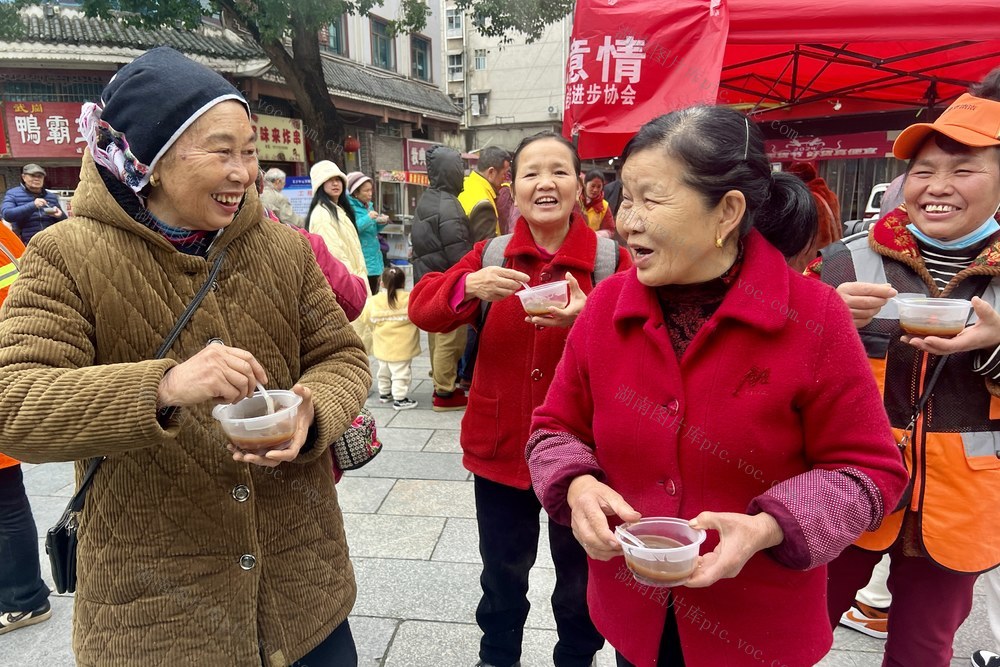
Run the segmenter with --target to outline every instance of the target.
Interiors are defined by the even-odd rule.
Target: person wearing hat
[[[981,327],[962,341],[978,340],[977,347],[938,345],[935,337],[903,336],[894,295],[902,292],[974,300],[977,319],[996,308],[1000,299],[1000,222],[1000,89],[993,74],[971,94],[962,95],[932,123],[921,123],[905,128],[893,145],[895,157],[908,161],[903,189],[904,204],[882,217],[868,232],[851,235],[825,249],[807,272],[836,287],[850,309],[882,392],[883,402],[911,480],[903,500],[876,531],[864,535],[829,566],[828,608],[832,625],[838,623],[884,553],[890,554],[888,586],[893,598],[883,665],[949,666],[954,635],[971,610],[977,575],[1000,565],[1000,539],[995,529],[1000,513],[1000,351]]]
[[[361,244],[354,208],[349,201],[347,190],[348,184],[346,176],[336,164],[328,160],[323,160],[313,165],[310,171],[310,176],[313,194],[307,218],[306,229],[321,236],[324,240],[332,255],[345,264],[351,273],[365,279],[367,284],[368,272]]]
[[[34,163],[25,165],[22,169],[21,184],[6,191],[0,212],[23,243],[27,244],[35,234],[67,217],[60,205],[56,194],[43,188],[46,173],[42,167]]]
[[[104,457],[93,477],[80,518],[73,642],[76,665],[357,665],[356,650],[347,619],[357,593],[335,487],[330,445],[357,416],[372,380],[367,357],[322,274],[306,238],[286,227],[266,220],[253,182],[259,170],[248,104],[225,78],[165,46],[146,52],[117,72],[96,103],[84,104],[79,122],[86,145],[71,225],[57,225],[32,241],[4,306],[0,329],[0,451],[27,462],[76,461],[78,481],[91,458]],[[249,451],[235,448],[211,415],[214,406],[251,397],[257,384],[292,391],[301,399],[290,440]],[[156,352],[199,290],[205,295],[162,359]]]
[[[347,174],[347,183],[348,199],[353,209],[367,271],[367,276],[372,294],[378,293],[380,277],[385,267],[385,264],[378,236],[379,230],[388,223],[388,217],[375,211],[373,203],[373,181],[359,170]]]

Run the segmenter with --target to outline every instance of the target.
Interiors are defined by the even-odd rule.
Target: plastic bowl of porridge
[[[568,303],[568,280],[561,280],[533,287],[525,288],[516,293],[519,298],[526,313],[531,316],[544,316],[549,314],[548,307],[565,308]]]
[[[259,392],[234,404],[217,405],[212,411],[212,415],[219,423],[233,445],[245,451],[252,452],[275,448],[290,441],[295,431],[297,411],[302,400],[301,396],[291,391],[281,390],[268,390],[268,395],[273,398],[275,410],[273,414],[267,414],[267,408],[263,395]]]
[[[678,586],[686,583],[696,568],[701,544],[706,540],[706,531],[690,528],[688,520],[669,517],[648,517],[635,522],[618,526],[614,533],[622,547],[627,565],[636,580],[649,586],[660,587]],[[628,533],[642,542],[646,547],[640,547],[628,539]]]
[[[972,304],[968,300],[931,297],[919,294],[904,294],[894,296],[899,312],[900,327],[908,334],[916,336],[935,336],[945,338],[953,337],[965,328]]]

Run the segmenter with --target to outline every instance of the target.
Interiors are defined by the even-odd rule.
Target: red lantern
[[[345,152],[349,153],[353,153],[357,152],[360,148],[360,143],[358,139],[352,136],[348,136],[344,141],[344,148]]]

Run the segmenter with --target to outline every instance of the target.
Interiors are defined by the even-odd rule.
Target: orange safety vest
[[[19,275],[19,259],[25,250],[25,246],[21,241],[6,225],[0,224],[0,305],[5,300],[10,286]],[[0,453],[0,468],[5,468],[17,465],[18,461]]]
[[[950,354],[923,412],[917,416],[912,432],[907,429],[916,405],[941,357],[925,354],[902,342],[896,304],[890,301],[868,325],[859,329],[896,438],[901,445],[904,462],[911,475],[912,493],[905,508],[886,516],[879,529],[861,536],[856,545],[869,550],[886,551],[898,538],[908,512],[912,517],[916,542],[930,559],[947,570],[963,573],[982,573],[1000,564],[1000,534],[994,529],[1000,519],[1000,399],[991,394],[986,378],[973,372],[974,352]],[[983,266],[1000,268],[1000,241],[995,241],[941,293],[923,264],[911,235],[905,229],[906,213],[898,208],[877,223],[870,232],[857,233],[823,250],[821,262],[810,269],[831,285],[852,281],[890,284],[899,291],[967,299],[978,294],[995,308],[1000,307],[1000,279],[995,271],[983,272]]]

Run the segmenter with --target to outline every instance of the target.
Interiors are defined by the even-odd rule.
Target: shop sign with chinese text
[[[258,160],[263,161],[294,162],[304,162],[305,158],[303,124],[301,120],[269,115],[252,114],[252,124],[257,140]]]
[[[81,158],[86,145],[85,140],[79,133],[77,123],[82,107],[81,103],[35,102],[5,102],[4,109],[10,156],[17,158]]]
[[[408,139],[404,141],[404,162],[406,171],[427,173],[426,153],[432,148],[440,144],[433,142],[418,140]]]
[[[880,158],[891,157],[893,140],[889,138],[887,132],[869,132],[853,134],[822,137],[808,136],[799,136],[793,139],[765,140],[765,148],[770,162],[808,161],[834,159]]]

